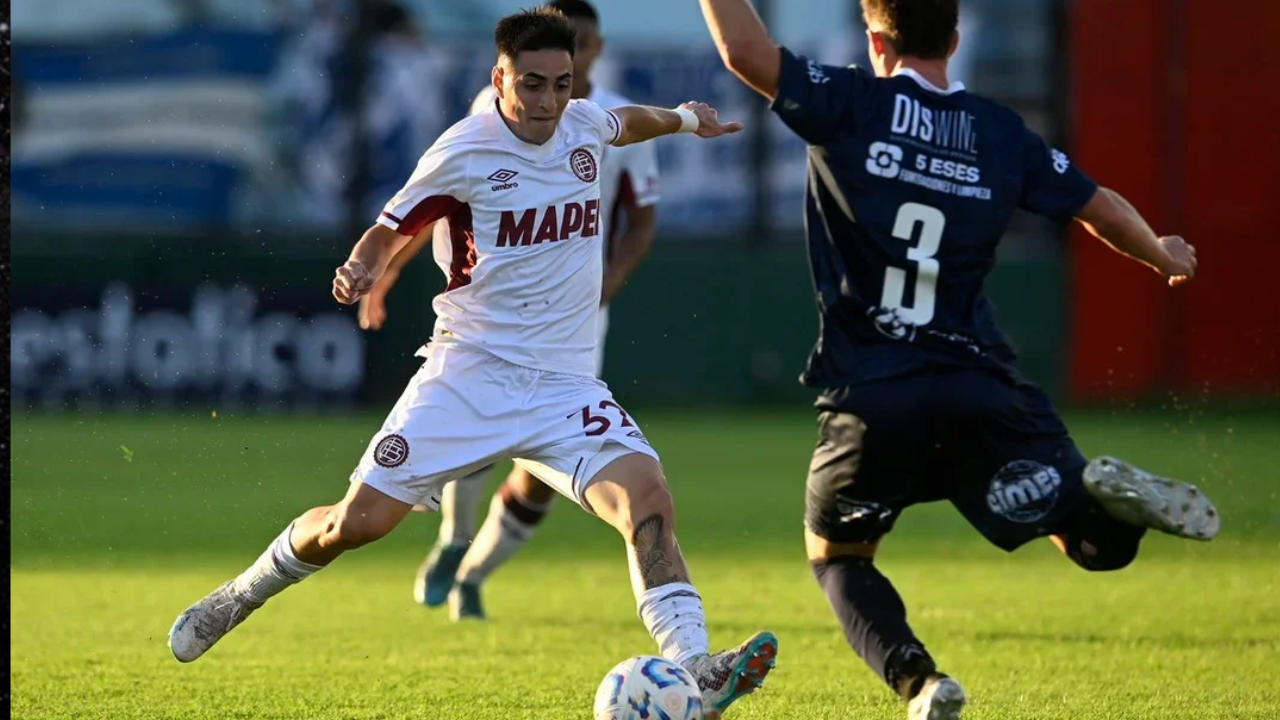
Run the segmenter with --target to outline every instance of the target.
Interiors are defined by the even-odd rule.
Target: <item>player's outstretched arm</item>
[[[403,236],[383,224],[374,224],[358,241],[345,264],[336,270],[332,291],[335,298],[342,304],[352,304],[371,290],[377,280],[383,273],[389,261],[410,240],[411,236]]]
[[[726,67],[748,85],[771,101],[777,97],[781,65],[781,51],[771,40],[763,23],[748,0],[701,0],[701,8],[713,40]]]
[[[612,145],[622,146],[650,140],[659,137],[684,132],[692,132],[700,137],[711,138],[738,132],[743,128],[740,122],[721,123],[716,110],[703,103],[686,102],[674,110],[645,106],[622,106],[611,110],[621,123],[621,130]]]
[[[378,277],[368,294],[360,299],[359,322],[361,328],[367,330],[379,330],[387,319],[386,296],[399,280],[402,271],[409,261],[416,257],[431,239],[433,234],[434,222],[426,226],[392,257],[382,275]]]
[[[1159,237],[1135,208],[1118,193],[1107,188],[1099,188],[1076,217],[1090,233],[1102,240],[1118,252],[1146,265],[1167,278],[1171,287],[1183,284],[1194,277],[1197,265],[1196,249],[1179,236]]]

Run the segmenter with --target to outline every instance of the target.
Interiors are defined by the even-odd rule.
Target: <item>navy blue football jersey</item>
[[[820,315],[820,334],[802,381],[817,388],[850,385],[940,365],[982,365],[1016,374],[1014,350],[997,326],[992,305],[983,293],[984,280],[995,263],[996,249],[1017,207],[1063,222],[1073,218],[1098,188],[1060,152],[1049,147],[1015,112],[991,100],[969,93],[959,83],[940,89],[911,71],[880,79],[860,68],[824,66],[783,49],[778,93],[772,107],[785,124],[809,144],[806,222],[809,255]]]

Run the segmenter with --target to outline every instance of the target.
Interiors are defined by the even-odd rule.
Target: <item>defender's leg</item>
[[[905,604],[889,580],[876,567],[873,560],[881,538],[890,531],[902,508],[909,504],[917,469],[927,453],[923,448],[910,447],[912,437],[896,435],[891,419],[879,426],[880,438],[871,449],[871,461],[866,457],[868,425],[859,417],[847,412],[823,411],[819,417],[819,441],[812,460],[807,485],[805,544],[811,567],[843,629],[850,647],[907,703],[910,718],[924,720],[950,720],[958,717],[966,697],[956,681],[938,672],[934,661],[908,624]]]

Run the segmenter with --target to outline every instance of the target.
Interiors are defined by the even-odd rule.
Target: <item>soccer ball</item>
[[[703,720],[701,692],[695,680],[689,672],[675,662],[657,656],[637,656],[619,663],[605,677],[596,694],[594,706],[594,720]]]

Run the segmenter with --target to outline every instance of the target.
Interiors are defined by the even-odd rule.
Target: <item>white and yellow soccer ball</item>
[[[623,661],[610,670],[600,685],[595,697],[594,720],[703,720],[702,696],[696,681],[688,671],[675,662],[657,656],[638,656]]]

